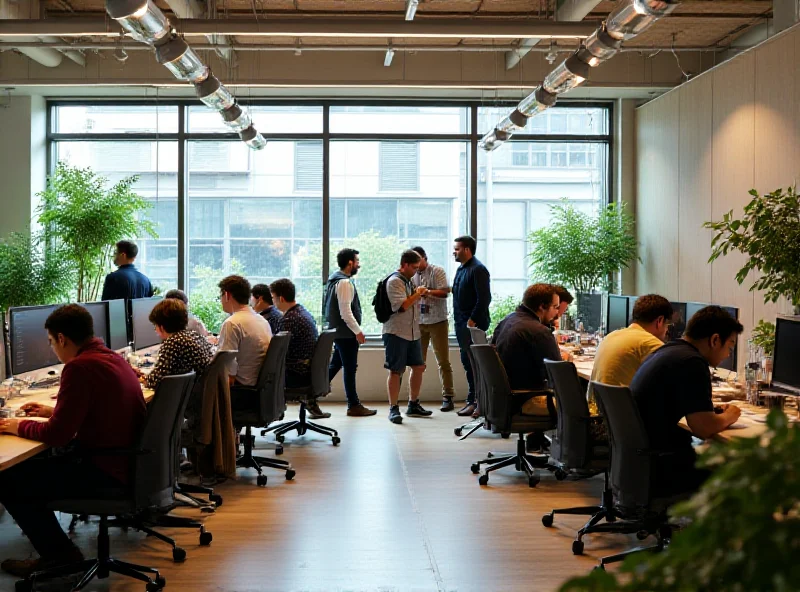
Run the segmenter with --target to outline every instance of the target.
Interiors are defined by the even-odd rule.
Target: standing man
[[[414,288],[411,279],[417,272],[421,258],[415,250],[405,250],[401,256],[400,267],[386,282],[386,290],[393,314],[383,325],[382,336],[385,349],[385,367],[389,372],[387,380],[387,387],[389,402],[389,420],[395,424],[402,424],[402,419],[398,403],[401,380],[407,366],[412,368],[409,383],[409,399],[406,415],[410,417],[429,417],[433,412],[424,409],[418,401],[425,366],[421,348],[418,301],[427,294],[427,289],[422,286]]]
[[[365,342],[365,337],[360,325],[362,318],[362,311],[356,285],[350,280],[360,269],[359,253],[356,249],[344,248],[337,255],[338,271],[333,273],[328,279],[323,304],[323,313],[328,329],[335,329],[334,351],[329,368],[329,378],[331,382],[341,368],[343,371],[343,380],[348,406],[347,415],[356,417],[376,415],[377,410],[365,408],[360,402],[356,388],[356,376],[359,346]]]
[[[421,256],[418,270],[412,279],[414,287],[427,287],[427,293],[420,301],[419,305],[420,313],[419,318],[421,338],[422,360],[426,363],[429,344],[432,343],[438,366],[440,379],[442,386],[442,398],[441,412],[453,411],[454,386],[453,373],[449,358],[449,328],[447,304],[447,298],[451,291],[444,268],[429,263],[423,247],[418,246],[411,248]]]
[[[469,327],[477,327],[486,331],[490,325],[489,305],[491,301],[490,276],[486,267],[474,256],[477,244],[472,236],[462,236],[454,239],[454,259],[461,264],[456,273],[453,286],[453,304],[456,335],[460,350],[461,360],[465,370],[469,387],[468,396],[464,407],[456,413],[461,416],[472,416],[476,411],[475,388],[473,375],[468,354],[471,343]]]
[[[274,305],[269,285],[263,284],[257,284],[252,287],[250,303],[253,309],[268,321],[273,336],[279,332],[279,327],[282,314]]]
[[[110,300],[123,299],[127,301],[132,299],[153,297],[154,292],[151,282],[147,277],[136,269],[134,262],[138,254],[138,248],[135,243],[123,240],[116,243],[116,250],[113,262],[119,269],[108,274],[105,279],[101,300]]]

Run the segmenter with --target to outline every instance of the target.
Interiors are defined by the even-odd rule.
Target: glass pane
[[[53,131],[57,133],[107,134],[142,133],[178,133],[178,107],[173,105],[108,105],[61,105],[53,108]]]
[[[322,106],[269,106],[259,105],[249,107],[253,122],[258,131],[263,134],[292,133],[323,133]],[[230,133],[230,129],[225,126],[219,113],[201,105],[189,106],[188,121],[188,132],[193,133]]]
[[[561,106],[551,108],[536,116],[529,119],[525,129],[516,133],[521,134],[559,134],[582,135],[605,135],[609,133],[608,116],[608,109],[602,106],[592,107],[579,107]],[[516,107],[512,105],[507,107],[478,107],[478,125],[480,134],[484,134],[490,130]]]
[[[381,189],[381,142],[333,141],[331,145],[331,262],[335,268],[335,254],[346,246],[360,250],[362,267],[356,278],[361,295],[364,313],[363,327],[366,333],[377,334],[382,330],[369,303],[377,281],[398,268],[401,251],[409,247],[419,245],[425,249],[431,262],[445,267],[451,282],[456,269],[451,255],[452,239],[465,231],[468,225],[465,215],[467,198],[466,169],[461,164],[467,160],[468,145],[460,142],[413,142],[418,154],[418,192],[388,196]]]
[[[56,158],[73,166],[88,167],[107,178],[110,185],[135,174],[139,178],[132,188],[141,196],[151,200],[153,206],[145,215],[154,222],[158,237],[135,237],[140,250],[135,264],[163,292],[177,286],[177,161],[178,147],[176,142],[128,141],[100,141],[96,142],[56,142]]]
[[[407,133],[430,134],[456,134],[468,132],[468,109],[461,107],[382,106],[331,106],[330,111],[330,132],[335,133]]]

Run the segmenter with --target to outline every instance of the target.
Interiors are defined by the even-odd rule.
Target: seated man
[[[270,285],[271,299],[282,314],[279,320],[279,331],[288,332],[291,336],[286,356],[285,384],[287,388],[304,388],[311,385],[311,361],[318,336],[317,326],[311,314],[301,305],[295,302],[296,288],[291,280],[285,278],[274,281]],[[323,413],[314,399],[306,403],[307,415],[312,419],[330,418],[330,413]]]
[[[278,334],[280,321],[282,315],[280,310],[274,306],[272,295],[271,297],[270,287],[265,284],[257,284],[252,287],[251,305],[253,309],[268,321],[273,335]]]
[[[692,434],[701,439],[709,438],[727,428],[740,417],[740,409],[733,405],[724,405],[721,413],[716,414],[712,400],[712,386],[709,366],[718,366],[731,353],[744,326],[719,306],[708,306],[698,311],[689,321],[684,336],[661,347],[644,362],[634,376],[630,385],[649,439],[650,448],[668,454],[657,458],[651,477],[652,495],[656,497],[667,497],[696,491],[709,475],[708,471],[695,468],[696,455],[692,446]],[[677,424],[685,416],[691,434]]]
[[[79,305],[71,304],[56,309],[46,320],[45,326],[52,349],[64,366],[55,408],[35,403],[26,404],[21,408],[30,416],[49,418],[46,422],[11,419],[0,419],[0,432],[42,442],[55,448],[71,444],[83,451],[116,447],[125,448],[134,446],[146,415],[146,406],[136,374],[121,356],[104,346],[101,340],[94,337],[92,315]],[[120,488],[129,480],[128,461],[125,457],[109,456],[89,457],[88,462],[68,454],[52,457],[43,455],[23,462],[0,473],[0,500],[29,539],[39,555],[39,559],[7,560],[2,563],[2,570],[20,578],[27,578],[32,572],[83,559],[82,555],[63,531],[53,511],[47,509],[47,502],[58,499],[87,498],[99,488]]]

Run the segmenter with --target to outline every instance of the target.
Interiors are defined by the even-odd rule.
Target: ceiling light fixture
[[[390,67],[395,53],[395,52],[391,47],[387,49],[384,60],[384,67]]]
[[[419,0],[406,0],[405,21],[413,21],[419,4]]]

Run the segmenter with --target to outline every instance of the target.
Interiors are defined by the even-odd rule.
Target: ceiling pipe
[[[63,54],[53,48],[41,47],[41,42],[35,37],[19,37],[5,38],[0,35],[0,41],[17,41],[21,40],[29,46],[17,48],[20,53],[28,57],[34,61],[48,68],[54,68],[60,65],[63,59]]]
[[[166,0],[166,3],[176,16],[181,19],[202,19],[207,16],[203,8],[199,3],[194,0]],[[223,35],[207,35],[209,43],[220,46],[214,49],[221,58],[228,59],[230,55],[230,44],[227,38]]]
[[[49,36],[44,36],[40,38],[42,41],[60,52],[69,59],[84,68],[86,64],[85,56],[77,49],[69,47],[54,47],[59,44],[64,44],[58,38]]]

